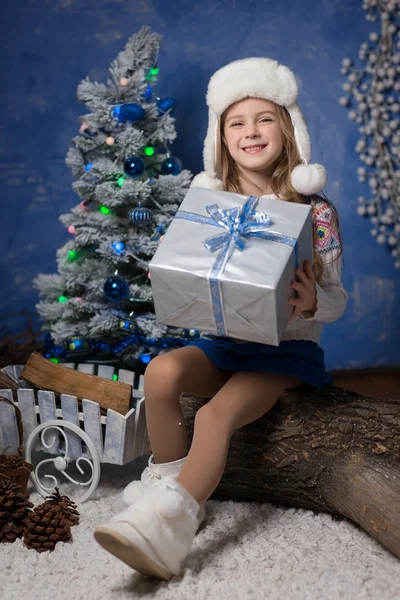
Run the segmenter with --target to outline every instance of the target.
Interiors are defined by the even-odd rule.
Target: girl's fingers
[[[306,274],[310,279],[315,280],[315,276],[313,271],[312,268],[311,261],[307,260],[304,264],[304,270]]]
[[[301,310],[301,309],[297,307],[297,308],[295,307],[289,320],[290,323],[292,321],[300,314]]]
[[[303,283],[297,282],[296,281],[292,283],[292,287],[302,299],[309,289],[309,288],[304,285]]]

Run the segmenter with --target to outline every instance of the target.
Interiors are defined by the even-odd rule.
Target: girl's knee
[[[144,376],[144,391],[146,396],[146,390],[156,390],[164,392],[175,392],[179,387],[179,382],[181,378],[182,369],[177,360],[169,353],[159,355],[151,360],[146,369]]]
[[[231,428],[230,422],[228,416],[219,410],[214,406],[212,402],[208,402],[201,407],[197,412],[195,416],[195,426],[200,427],[207,429],[218,429],[222,432],[230,432]]]

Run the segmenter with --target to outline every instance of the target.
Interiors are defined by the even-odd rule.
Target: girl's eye
[[[230,125],[231,127],[235,127],[237,125],[241,125],[244,123],[240,122],[235,122]],[[262,118],[261,121],[273,122],[271,118],[264,117],[266,118]]]

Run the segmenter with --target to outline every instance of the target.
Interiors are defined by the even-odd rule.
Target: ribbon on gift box
[[[211,225],[225,229],[225,233],[215,235],[208,238],[203,242],[206,248],[211,252],[221,249],[209,274],[210,289],[217,334],[226,337],[226,331],[224,319],[222,297],[219,279],[235,247],[242,251],[246,248],[247,237],[254,237],[285,244],[294,248],[295,253],[296,269],[298,265],[297,248],[297,239],[268,229],[271,224],[271,217],[255,209],[259,199],[251,195],[243,205],[223,210],[219,208],[217,204],[206,206],[209,217],[186,211],[178,210],[174,218],[187,220],[201,224]]]

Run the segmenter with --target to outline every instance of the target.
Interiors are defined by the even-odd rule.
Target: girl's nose
[[[254,138],[259,136],[259,132],[257,126],[255,125],[249,125],[247,128],[246,133],[246,137],[250,138]]]

